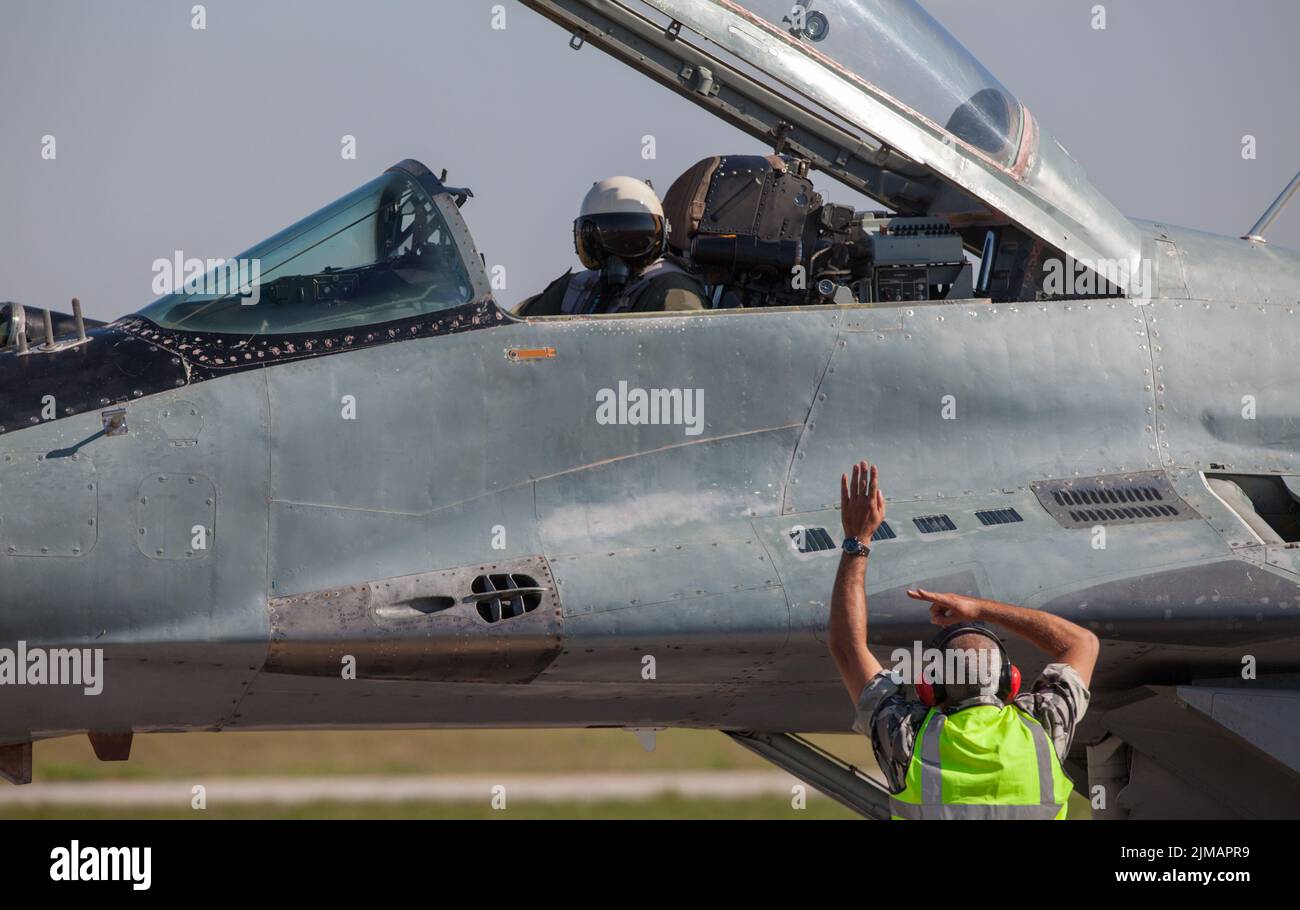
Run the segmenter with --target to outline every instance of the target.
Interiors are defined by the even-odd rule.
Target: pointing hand
[[[935,593],[918,588],[907,591],[907,595],[913,599],[930,602],[931,622],[940,626],[946,626],[962,622],[972,622],[980,619],[982,610],[980,601],[974,598],[951,593]]]

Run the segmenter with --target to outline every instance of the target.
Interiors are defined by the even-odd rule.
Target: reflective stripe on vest
[[[1012,707],[1019,720],[1032,735],[1034,746],[1038,779],[1039,801],[1033,804],[945,803],[943,797],[943,772],[941,756],[942,733],[948,720],[948,716],[933,710],[922,728],[919,754],[914,754],[912,764],[920,763],[920,803],[904,801],[901,794],[891,796],[891,811],[895,817],[905,819],[1028,819],[1050,820],[1058,817],[1065,803],[1055,799],[1057,764],[1053,748],[1043,726]]]

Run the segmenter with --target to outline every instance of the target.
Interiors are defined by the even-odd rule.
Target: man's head
[[[944,647],[943,679],[946,704],[953,704],[979,696],[997,696],[1001,677],[1002,652],[1000,646],[987,635],[976,632],[962,632],[947,641]]]
[[[946,626],[931,642],[930,648],[940,652],[939,680],[932,684],[919,680],[915,687],[924,704],[953,706],[977,697],[983,698],[994,697],[1007,702],[1019,692],[1019,671],[1009,660],[995,634],[980,623],[958,622]]]
[[[614,177],[596,183],[586,195],[574,225],[575,250],[584,265],[592,270],[607,270],[611,264],[624,266],[632,273],[639,272],[664,254],[666,233],[663,207],[654,190],[642,181],[629,177]]]

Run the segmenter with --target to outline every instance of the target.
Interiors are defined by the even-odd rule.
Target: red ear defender
[[[915,685],[915,689],[921,702],[928,707],[933,707],[935,704],[935,695],[933,685],[918,679]],[[1018,686],[1018,674],[1016,677],[1016,683]]]
[[[1019,694],[1021,683],[1021,674],[1017,666],[1012,664],[1010,670],[1010,676],[1008,694],[1003,701],[1008,702],[1014,699]]]

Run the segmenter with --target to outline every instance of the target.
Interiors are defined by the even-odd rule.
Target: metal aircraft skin
[[[59,649],[103,649],[102,692],[71,685],[0,685],[0,770],[16,782],[29,778],[32,740],[89,732],[103,758],[123,758],[132,732],[395,727],[690,727],[759,734],[745,743],[783,766],[780,733],[848,732],[853,716],[825,644],[829,599],[839,540],[838,475],[860,457],[880,465],[891,536],[875,543],[869,576],[870,643],[881,658],[931,637],[926,612],[903,596],[908,586],[968,593],[1052,611],[1093,629],[1103,642],[1090,707],[1067,766],[1078,788],[1113,787],[1115,812],[1137,816],[1300,817],[1300,550],[1285,524],[1300,493],[1300,255],[1268,244],[1125,219],[1021,105],[1006,155],[953,136],[933,114],[828,61],[835,30],[931,19],[906,0],[815,2],[833,33],[815,41],[780,22],[789,2],[524,0],[525,4],[757,137],[780,120],[778,147],[906,215],[945,217],[974,254],[995,230],[984,297],[521,319],[495,300],[452,191],[415,161],[384,177],[418,187],[442,221],[441,253],[460,262],[450,306],[381,321],[320,320],[303,329],[195,330],[155,306],[72,338],[0,352],[0,649]],[[1123,264],[1111,294],[1042,292],[1052,256]],[[639,393],[659,392],[660,423],[638,420]],[[1043,659],[1013,638],[1010,653],[1031,678]],[[266,276],[253,320],[279,306]],[[739,62],[765,64],[770,81],[746,80]]]

